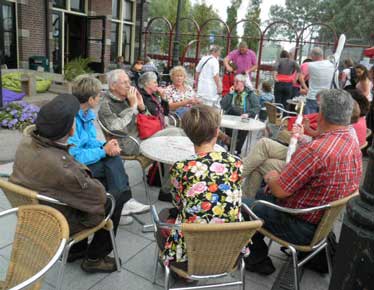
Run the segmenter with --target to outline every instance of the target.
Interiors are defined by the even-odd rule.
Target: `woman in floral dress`
[[[219,133],[220,115],[217,109],[204,105],[197,105],[186,112],[182,119],[182,127],[189,138],[193,142],[196,154],[187,160],[175,163],[170,171],[172,187],[171,191],[174,196],[174,204],[176,208],[176,215],[175,224],[188,223],[224,223],[241,221],[240,207],[242,194],[241,189],[241,183],[242,163],[239,158],[226,152],[220,152],[213,150]],[[182,231],[172,230],[166,240],[161,256],[165,263],[187,261],[186,247]]]

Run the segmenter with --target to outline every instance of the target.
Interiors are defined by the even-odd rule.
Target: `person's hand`
[[[235,89],[234,90],[234,86],[231,86],[229,91],[231,92],[229,93],[234,93]]]
[[[111,139],[113,140],[110,140],[105,144],[104,149],[107,155],[110,156],[116,156],[120,154],[121,150],[119,146],[118,141],[115,139]]]
[[[303,125],[299,125],[295,123],[294,122],[292,129],[292,134],[294,135],[298,134],[300,136],[304,134],[304,127]]]
[[[267,183],[269,183],[270,180],[278,179],[279,178],[279,174],[276,170],[273,170],[269,171],[266,175],[265,173],[264,180]]]
[[[135,106],[136,104],[137,106],[137,89],[135,87],[131,86],[128,92],[127,97],[128,100],[131,107]]]
[[[201,102],[201,100],[195,97],[192,97],[192,98],[188,100],[188,104],[193,105],[200,104]]]
[[[157,91],[162,99],[165,100],[166,100],[166,91],[165,89],[161,87],[157,87]]]
[[[145,107],[142,95],[140,93],[137,89],[136,91],[136,98],[137,104],[139,111],[144,111],[145,109]]]

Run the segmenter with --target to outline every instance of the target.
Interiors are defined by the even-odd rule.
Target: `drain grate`
[[[283,265],[275,281],[271,290],[293,290],[295,289],[294,284],[293,263],[291,258],[289,258]],[[299,277],[302,278],[303,272],[303,268],[301,268],[300,271]]]

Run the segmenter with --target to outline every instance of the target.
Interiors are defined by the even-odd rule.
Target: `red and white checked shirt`
[[[340,129],[323,133],[316,137],[310,142],[299,146],[291,160],[282,171],[278,181],[282,189],[292,195],[283,199],[278,199],[278,204],[285,207],[292,208],[308,208],[329,203],[342,198],[352,193],[358,189],[362,171],[362,157],[361,152],[357,143],[352,137],[348,129]],[[312,213],[300,215],[298,217],[310,223],[317,224],[323,215],[323,211],[317,211]]]

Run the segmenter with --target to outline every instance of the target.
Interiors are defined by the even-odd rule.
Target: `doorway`
[[[8,68],[17,68],[17,52],[16,33],[15,10],[15,4],[2,0],[0,0],[0,58],[1,64],[6,64]]]
[[[72,14],[65,14],[65,37],[64,42],[65,40],[64,53],[64,60],[65,64],[74,59],[80,57],[84,58],[87,57],[87,24],[86,17]]]

